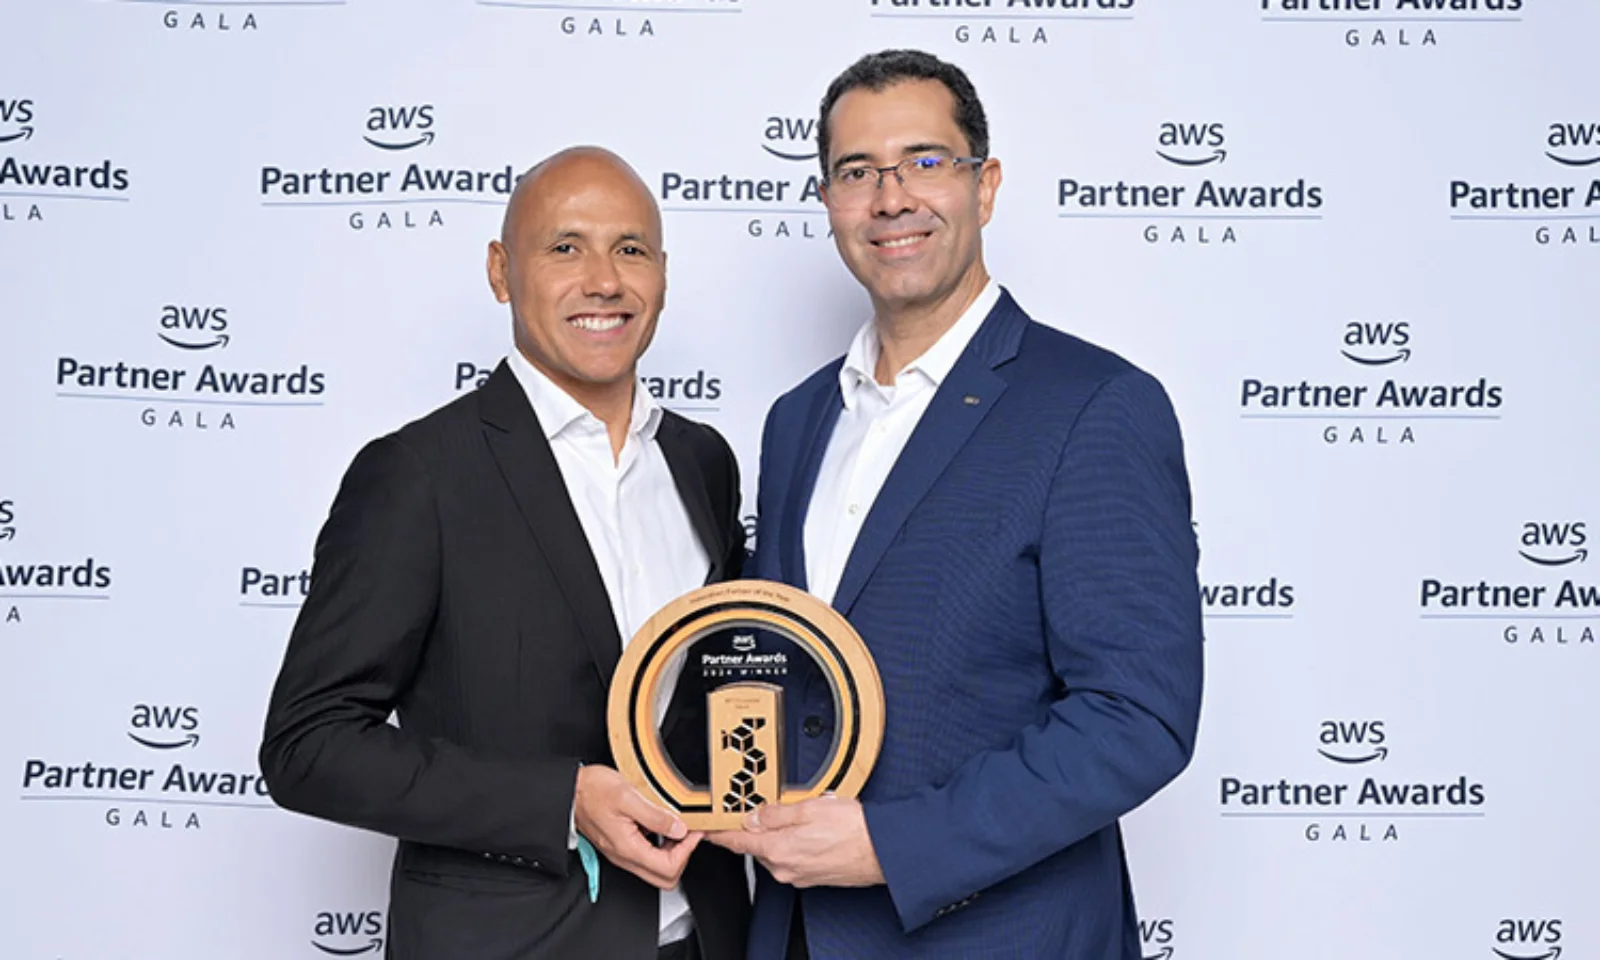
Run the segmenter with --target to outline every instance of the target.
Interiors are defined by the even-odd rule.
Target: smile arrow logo
[[[384,946],[381,938],[372,938],[366,945],[358,948],[333,948],[313,941],[313,946],[325,953],[336,956],[355,956],[379,950]]]
[[[424,144],[431,144],[435,137],[434,132],[428,131],[421,134],[416,140],[401,144],[391,144],[376,140],[366,136],[362,137],[366,142],[376,147],[388,150],[406,150]]]
[[[1411,354],[1410,348],[1401,348],[1395,356],[1377,359],[1360,357],[1352,354],[1347,351],[1341,351],[1341,354],[1351,361],[1368,366],[1382,366],[1397,362],[1407,362]]]
[[[31,126],[23,126],[17,132],[9,135],[0,136],[0,143],[9,142],[21,139],[30,139],[35,129]]]
[[[207,343],[193,344],[171,338],[164,334],[157,334],[161,339],[170,345],[181,349],[192,350],[203,350],[218,347],[225,347],[230,341],[230,337],[226,334],[218,334],[215,340]]]
[[[1519,555],[1530,562],[1545,566],[1563,566],[1575,562],[1587,561],[1587,548],[1581,548],[1571,556],[1560,559],[1548,559],[1531,555],[1524,551],[1519,551]]]
[[[1381,761],[1387,759],[1388,751],[1386,747],[1379,747],[1371,754],[1365,757],[1353,758],[1345,757],[1329,753],[1325,750],[1319,749],[1318,753],[1330,760],[1340,763],[1349,764],[1361,764],[1377,760]]]
[[[1525,956],[1506,953],[1498,948],[1494,948],[1494,953],[1505,960],[1556,960],[1562,955],[1562,948],[1558,946],[1554,946],[1546,953],[1536,956]]]
[[[1225,149],[1217,149],[1211,156],[1202,158],[1194,159],[1171,156],[1161,151],[1156,151],[1161,158],[1171,163],[1183,166],[1197,167],[1225,161],[1227,153]]]
[[[161,750],[167,750],[181,748],[187,746],[197,746],[200,741],[199,734],[189,734],[184,739],[174,742],[166,742],[146,740],[130,732],[128,736],[136,742],[149,748]]]
[[[1566,166],[1579,167],[1590,166],[1600,162],[1600,154],[1593,158],[1583,159],[1573,159],[1565,158],[1547,151],[1546,156],[1551,159]]]

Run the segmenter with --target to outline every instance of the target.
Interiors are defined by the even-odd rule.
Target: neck
[[[917,359],[936,343],[955,324],[981,293],[990,279],[981,259],[964,275],[955,288],[942,296],[928,301],[894,304],[875,301],[875,324],[880,347],[873,377],[881,384],[890,385],[898,372]]]
[[[633,390],[638,388],[636,370],[630,372],[629,376],[618,381],[609,383],[590,383],[561,376],[538,362],[519,347],[519,352],[557,387],[571,397],[606,426],[614,460],[618,458],[626,440],[631,422],[633,399]]]

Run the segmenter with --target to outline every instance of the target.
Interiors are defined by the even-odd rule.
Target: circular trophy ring
[[[690,829],[738,829],[744,810],[773,799],[791,803],[831,793],[854,797],[861,790],[879,754],[884,730],[884,697],[879,673],[862,639],[843,616],[809,593],[772,581],[740,580],[706,586],[674,600],[651,617],[628,643],[614,674],[608,701],[608,732],[618,771],[647,797],[678,813]],[[710,632],[742,626],[770,631],[793,642],[812,657],[833,689],[836,734],[833,749],[819,772],[807,784],[785,784],[781,772],[782,689],[765,683],[733,684],[710,694],[708,714],[714,738],[719,715],[727,723],[743,717],[732,735],[745,754],[733,753],[763,786],[759,793],[751,779],[742,788],[743,803],[719,781],[718,743],[711,743],[713,789],[688,783],[666,754],[656,715],[660,689],[676,656]],[[720,730],[724,749],[729,746],[729,732]],[[755,756],[759,770],[744,755]],[[733,781],[746,777],[734,770]]]

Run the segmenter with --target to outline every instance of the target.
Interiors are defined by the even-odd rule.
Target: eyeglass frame
[[[862,192],[861,197],[871,196],[882,188],[885,174],[893,171],[899,186],[903,189],[907,189],[905,179],[899,170],[904,164],[933,156],[943,156],[943,154],[933,154],[925,153],[908,156],[892,165],[879,167],[869,164],[849,165],[848,170],[869,170],[877,174],[877,180],[870,192]],[[949,159],[954,169],[966,164],[973,164],[977,170],[990,158],[985,156],[951,156]],[[829,174],[824,178],[823,183],[832,188],[838,174],[845,171],[841,168]]]

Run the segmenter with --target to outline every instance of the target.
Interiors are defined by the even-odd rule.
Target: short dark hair
[[[832,81],[821,101],[818,129],[819,160],[825,178],[829,175],[828,160],[830,141],[828,122],[830,111],[845,93],[860,87],[875,92],[907,80],[933,80],[942,83],[955,99],[955,120],[974,156],[987,158],[989,146],[988,128],[984,109],[970,80],[961,69],[930,54],[919,50],[888,50],[863,56]]]

